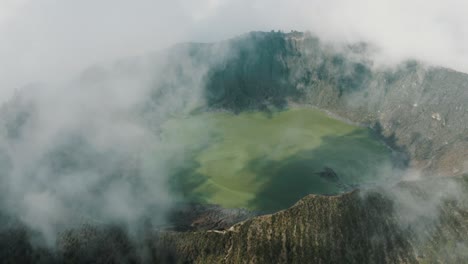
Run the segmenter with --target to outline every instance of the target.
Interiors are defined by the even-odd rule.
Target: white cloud
[[[235,0],[164,1],[84,0],[79,1],[65,0],[0,0],[0,7],[0,71],[0,101],[4,101],[14,88],[35,81],[54,81],[70,77],[84,67],[99,62],[159,49],[181,41],[213,41],[231,37],[251,30],[292,29],[314,31],[324,38],[342,41],[367,40],[381,46],[387,55],[386,60],[398,61],[402,58],[413,57],[462,71],[468,72],[468,2],[460,0],[372,0],[340,0],[320,1],[293,0],[289,1],[273,0]]]

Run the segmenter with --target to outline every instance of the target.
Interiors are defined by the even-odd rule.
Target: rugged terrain
[[[427,220],[424,215],[419,215],[407,223],[401,205],[385,197],[385,194],[375,191],[363,193],[357,191],[339,196],[322,196],[308,195],[291,208],[274,214],[257,217],[233,226],[224,231],[188,232],[184,233],[164,232],[155,237],[155,250],[162,257],[166,251],[175,254],[164,256],[182,262],[211,263],[384,263],[425,263],[440,262],[461,263],[467,260],[466,236],[468,229],[468,216],[466,194],[463,199],[446,197],[444,201],[434,206],[433,210],[439,214],[437,218]],[[395,187],[421,197],[434,195],[416,184],[411,183]],[[467,193],[467,177],[455,179],[457,185],[464,186],[460,192]],[[446,187],[444,182],[437,182],[427,183]],[[434,187],[429,189],[436,192]]]
[[[0,256],[7,263],[29,262],[102,263],[136,263],[140,262],[183,263],[445,263],[462,263],[468,260],[468,75],[447,69],[430,66],[414,61],[408,61],[396,66],[380,66],[371,61],[373,49],[364,43],[335,47],[322,42],[317,37],[301,33],[254,32],[231,40],[215,44],[183,44],[168,50],[165,56],[172,63],[156,70],[167,76],[177,76],[176,80],[156,82],[158,88],[138,110],[149,123],[158,114],[151,110],[163,99],[161,95],[178,87],[194,85],[195,79],[201,88],[206,104],[203,109],[239,112],[255,109],[270,111],[281,109],[293,104],[311,105],[341,118],[373,128],[388,145],[404,154],[399,168],[413,181],[355,191],[338,196],[306,196],[289,209],[272,214],[258,216],[254,213],[241,210],[227,210],[214,206],[188,207],[172,214],[171,226],[164,228],[142,223],[141,230],[128,232],[118,223],[114,226],[91,224],[65,231],[59,235],[56,251],[30,244],[31,230],[13,220],[6,220],[0,232]],[[4,131],[15,137],[23,119],[27,118],[29,110],[13,111],[13,102],[2,111]],[[200,69],[200,76],[193,76],[187,65],[194,65]],[[188,59],[179,62],[180,54],[188,54]]]
[[[18,263],[18,259],[25,263],[88,263],[92,262],[107,263],[137,263],[141,262],[158,263],[464,263],[467,259],[468,201],[466,193],[468,189],[468,176],[450,179],[432,179],[419,182],[402,183],[387,190],[356,191],[338,196],[324,196],[310,195],[303,198],[290,208],[273,214],[254,217],[227,228],[192,231],[173,231],[156,229],[149,226],[142,227],[143,232],[137,237],[128,236],[119,226],[86,225],[72,229],[60,235],[56,251],[31,247],[28,242],[27,232],[19,227],[2,231],[1,255],[5,263]],[[431,198],[449,190],[440,200]],[[394,196],[405,196],[403,201]]]
[[[414,61],[408,61],[399,65],[390,67],[373,65],[369,49],[364,43],[338,48],[329,47],[314,37],[299,33],[264,33],[258,32],[232,41],[234,55],[213,69],[208,76],[207,87],[207,96],[211,105],[240,111],[247,108],[281,107],[291,103],[309,104],[329,111],[341,117],[373,127],[386,138],[393,147],[404,149],[409,154],[414,165],[424,169],[424,175],[460,175],[466,171],[468,123],[468,78],[466,74],[447,69],[424,65]]]

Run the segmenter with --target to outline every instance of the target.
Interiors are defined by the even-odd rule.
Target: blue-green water
[[[375,138],[369,129],[357,126],[332,118],[320,111],[309,108],[296,108],[272,114],[260,112],[245,112],[237,115],[224,112],[209,112],[173,119],[167,122],[164,127],[163,139],[184,146],[184,153],[189,153],[186,167],[175,173],[171,180],[171,186],[190,201],[218,204],[230,208],[246,208],[254,210],[268,211],[287,208],[307,194],[335,194],[352,189],[356,185],[376,182],[382,179],[382,169],[391,167],[391,150]]]

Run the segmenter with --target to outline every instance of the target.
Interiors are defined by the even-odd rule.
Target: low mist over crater
[[[13,260],[21,255],[25,262],[46,261],[85,262],[91,259],[136,262],[240,262],[258,257],[258,262],[333,262],[366,263],[382,259],[386,262],[455,261],[466,259],[467,231],[466,175],[468,171],[468,74],[411,60],[390,67],[375,62],[375,50],[371,43],[331,44],[310,33],[250,32],[219,43],[186,43],[144,56],[126,58],[111,64],[97,65],[86,70],[77,79],[58,85],[38,84],[23,88],[2,106],[0,113],[0,215],[2,220],[0,257]],[[13,246],[3,246],[3,240],[12,241]]]

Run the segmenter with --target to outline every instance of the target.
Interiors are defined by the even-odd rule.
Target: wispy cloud
[[[85,67],[97,62],[157,50],[182,41],[215,41],[253,30],[283,29],[310,30],[330,41],[370,41],[385,51],[381,61],[393,62],[410,57],[468,72],[468,2],[459,0],[413,0],[409,1],[399,0],[354,0],[311,1],[297,0],[288,1],[246,0],[155,1],[143,0],[138,1],[108,0],[91,1],[51,0],[3,0],[0,4],[0,71],[0,96],[3,102],[13,90],[29,82],[48,82],[66,79]]]

